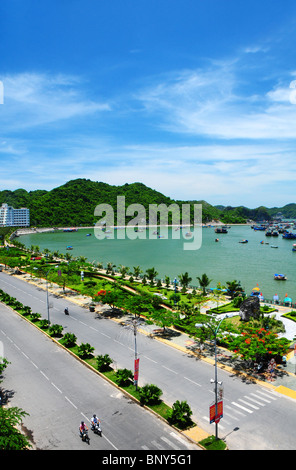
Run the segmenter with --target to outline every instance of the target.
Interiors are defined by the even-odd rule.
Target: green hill
[[[255,209],[249,209],[243,206],[237,207],[212,206],[205,201],[186,201],[174,200],[138,182],[120,186],[116,186],[101,182],[95,182],[88,179],[75,179],[49,191],[41,190],[27,191],[23,189],[12,191],[6,190],[0,191],[0,204],[7,203],[15,208],[26,207],[30,209],[31,226],[49,227],[70,226],[83,226],[96,224],[98,218],[94,216],[94,210],[97,205],[104,203],[110,204],[115,210],[117,206],[117,196],[125,196],[126,206],[135,203],[143,205],[148,215],[149,204],[164,204],[168,206],[174,203],[179,205],[188,204],[201,203],[203,208],[203,222],[209,222],[214,219],[218,219],[225,223],[245,223],[247,219],[257,220],[268,219],[275,216],[278,212],[282,212],[283,216],[289,218],[296,218],[296,204],[289,204],[281,208],[268,208],[261,206]]]

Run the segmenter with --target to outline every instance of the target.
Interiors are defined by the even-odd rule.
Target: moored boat
[[[283,274],[274,274],[274,279],[277,280],[287,280],[287,277]]]

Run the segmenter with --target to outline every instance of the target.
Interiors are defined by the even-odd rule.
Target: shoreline
[[[100,229],[100,227],[95,225],[93,226],[87,226],[71,227],[67,226],[63,227],[49,227],[19,228],[14,232],[16,237],[24,235],[34,234],[41,233],[53,233],[61,231],[75,229],[73,230],[77,230],[90,229],[88,230],[96,229]],[[194,227],[194,225],[186,225],[182,226],[173,224],[171,225],[142,225],[108,226],[108,228],[119,229],[135,228],[139,228],[144,229],[165,227],[172,228],[187,228]],[[254,222],[242,223],[231,223],[227,224],[220,222],[212,221],[212,222],[200,224],[201,228],[207,228],[223,226],[250,226]]]

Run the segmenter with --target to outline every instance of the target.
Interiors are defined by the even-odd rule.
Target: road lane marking
[[[154,360],[149,357],[144,355],[144,359],[145,358],[150,361],[156,364],[157,364],[157,361]]]
[[[202,386],[202,385],[186,377],[183,378],[200,387]]]
[[[163,365],[162,366],[162,367],[173,373],[177,375],[178,373],[175,371]]]
[[[40,373],[48,380],[49,380],[48,376],[41,370],[40,369]]]
[[[66,395],[65,398],[76,410],[77,408],[77,407]]]
[[[62,392],[52,381],[51,384],[58,392],[62,393]]]

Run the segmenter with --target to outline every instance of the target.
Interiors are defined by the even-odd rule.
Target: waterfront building
[[[9,205],[4,202],[0,208],[0,227],[7,227],[11,226],[20,227],[26,227],[30,226],[30,212],[28,208],[24,208],[16,209]]]

